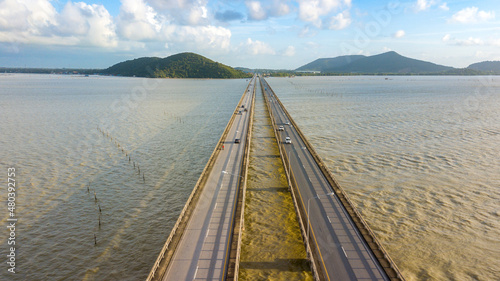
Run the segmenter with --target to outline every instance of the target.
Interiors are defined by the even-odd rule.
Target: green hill
[[[190,53],[181,53],[164,58],[152,57],[146,57],[125,61],[114,65],[103,71],[104,74],[124,76],[148,77],[155,78],[239,78],[250,77],[250,75],[220,63],[211,60],[198,54]]]
[[[467,68],[470,69],[478,71],[487,72],[489,73],[500,74],[500,61],[485,61],[483,62],[475,63],[468,66]]]
[[[433,73],[437,74],[452,70],[453,68],[402,56],[394,51],[367,57],[363,56],[343,56],[330,59],[320,59],[299,68],[298,70],[304,69],[309,66],[307,70],[318,71],[325,73],[345,73],[368,74],[426,74]],[[343,64],[328,63],[331,62],[348,62]],[[350,61],[345,58],[350,57]]]
[[[307,64],[296,69],[296,71],[314,71],[329,72],[334,69],[347,65],[357,60],[366,57],[362,55],[347,55],[345,56],[341,56],[333,58],[321,58]]]

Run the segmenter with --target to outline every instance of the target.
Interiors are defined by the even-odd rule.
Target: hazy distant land
[[[0,73],[38,73],[98,75],[105,75],[135,77],[164,78],[245,78],[250,77],[250,73],[258,72],[276,76],[303,75],[500,75],[500,61],[486,61],[472,64],[465,68],[455,68],[405,57],[393,51],[384,53],[372,56],[354,55],[339,56],[332,58],[321,58],[304,65],[294,70],[256,69],[241,67],[234,68],[214,61],[194,53],[181,53],[164,58],[152,57],[143,57],[118,63],[106,69],[27,68],[6,68],[0,67]]]

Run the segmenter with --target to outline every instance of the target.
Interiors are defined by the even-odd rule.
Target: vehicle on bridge
[[[284,126],[279,126],[278,130],[280,131],[284,131]]]
[[[285,143],[287,144],[291,144],[292,142],[291,143],[291,138],[290,137],[286,137],[285,139]]]

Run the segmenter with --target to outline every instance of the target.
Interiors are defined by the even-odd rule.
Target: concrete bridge
[[[185,206],[146,280],[237,280],[245,195],[254,101],[255,94],[263,94],[268,107],[288,182],[301,228],[302,235],[316,280],[405,280],[398,269],[361,216],[356,210],[343,190],[331,174],[269,85],[262,77],[254,76],[249,83]]]

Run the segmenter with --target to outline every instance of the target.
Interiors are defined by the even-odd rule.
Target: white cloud
[[[449,9],[449,7],[448,7],[446,2],[439,6],[440,9],[444,11],[448,11]]]
[[[124,38],[132,40],[141,40],[155,38],[161,30],[163,22],[165,19],[158,15],[156,11],[142,0],[122,0],[122,5],[120,8],[120,13],[117,20],[119,34]]]
[[[268,18],[267,12],[264,9],[259,1],[246,1],[245,3],[249,12],[249,18],[253,20],[263,20]]]
[[[230,45],[231,31],[223,27],[211,26],[185,26],[169,25],[164,28],[164,35],[169,47],[174,44],[169,43],[182,43],[183,45],[193,49],[228,49]]]
[[[206,7],[207,6],[201,5],[200,6],[196,6],[192,7],[189,13],[188,20],[189,24],[193,25],[197,25],[202,24],[207,22],[208,16],[208,11]]]
[[[247,0],[245,3],[249,14],[248,18],[252,20],[264,20],[270,17],[278,17],[286,15],[291,12],[291,7],[286,3],[290,0],[276,0],[268,1]]]
[[[418,1],[414,4],[414,8],[416,12],[424,11],[428,9],[432,6],[436,4],[437,3],[433,0],[416,0]]]
[[[37,33],[44,28],[56,24],[55,19],[57,13],[55,9],[48,0],[29,1],[29,0],[7,0],[0,2],[0,31],[17,31]]]
[[[111,16],[104,6],[95,4],[89,5],[82,2],[74,3],[68,2],[62,11],[58,18],[59,24],[57,29],[71,35],[76,35],[79,37],[80,41],[79,45],[86,45],[108,47],[112,47],[117,45],[117,39],[115,31],[115,25]],[[69,30],[68,28],[74,27],[79,33]]]
[[[330,29],[336,30],[340,30],[345,28],[349,26],[351,23],[350,13],[347,11],[343,11],[345,12],[340,13],[335,16],[331,16],[328,27]]]
[[[246,42],[243,47],[245,49],[248,54],[255,55],[273,55],[276,53],[272,47],[266,43],[258,40],[253,41],[251,38],[248,38]]]
[[[178,24],[187,25],[209,25],[208,14],[208,10],[207,6],[208,0],[147,0],[147,5],[151,6],[154,10],[161,14],[165,17],[170,21]]]
[[[449,34],[446,34],[442,39],[443,42],[449,44],[449,45],[466,46],[474,46],[485,45],[486,43],[480,38],[470,37],[466,39],[458,39],[453,37]]]
[[[491,45],[495,46],[500,47],[500,39],[495,39],[491,40]]]
[[[299,6],[299,18],[304,21],[310,22],[319,27],[321,24],[321,17],[325,16],[334,11],[344,7],[351,8],[351,0],[298,0]]]
[[[400,38],[404,37],[406,33],[405,32],[404,30],[399,30],[397,31],[393,34],[394,39],[395,38]]]
[[[74,3],[68,2],[59,14],[48,0],[38,0],[34,1],[22,0],[16,1],[8,0],[0,3],[0,42],[8,42],[23,43],[43,45],[57,45],[70,46],[74,45],[85,46],[113,47],[117,45],[117,39],[115,31],[115,26],[112,18],[104,6],[95,4],[89,5],[82,2]]]
[[[293,56],[296,54],[296,50],[294,46],[289,46],[283,51],[283,55],[286,56],[292,57]]]
[[[481,11],[476,7],[469,7],[461,10],[452,16],[450,22],[465,23],[476,23],[478,22],[490,20],[495,18],[495,14],[494,11]]]
[[[282,16],[287,14],[291,11],[290,7],[286,4],[278,0],[275,0],[273,3],[271,13],[274,16]]]

